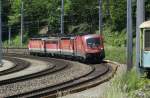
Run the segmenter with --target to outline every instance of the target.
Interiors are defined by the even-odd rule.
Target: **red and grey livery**
[[[28,45],[29,50],[31,54],[40,54],[42,53],[53,56],[67,56],[74,57],[85,60],[88,59],[94,59],[101,60],[105,58],[105,55],[103,41],[103,37],[101,35],[95,34],[91,34],[87,35],[81,35],[66,37],[54,37],[36,38],[31,38]]]

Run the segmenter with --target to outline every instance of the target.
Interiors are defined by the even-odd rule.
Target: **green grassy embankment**
[[[104,98],[150,98],[150,80],[145,78],[138,78],[135,68],[135,67],[130,72],[126,73],[119,77],[117,77],[113,80],[111,85],[110,88],[109,87],[107,91],[104,95]],[[124,44],[124,39],[119,37],[120,36],[124,37],[123,36],[124,35],[118,35],[118,39],[116,34],[112,36],[106,36],[105,40],[107,40],[105,44],[106,59],[114,61],[121,63],[126,64],[126,48]],[[133,58],[133,64],[135,65],[135,49],[134,47]],[[117,39],[120,44],[114,44],[116,43],[115,39],[116,41]],[[134,42],[135,44],[135,40],[134,38]],[[110,38],[109,39],[109,40],[106,39]],[[125,39],[125,34],[124,36]]]
[[[105,45],[105,50],[106,58],[105,59],[109,60],[114,61],[125,64],[126,62],[126,48],[122,47],[117,47],[109,45]]]
[[[108,88],[106,93],[104,94],[104,98],[150,98],[150,80],[145,78],[138,78],[137,73],[136,74],[135,69],[133,69],[133,70],[125,74],[120,77],[117,77],[113,80],[111,85],[110,88]]]

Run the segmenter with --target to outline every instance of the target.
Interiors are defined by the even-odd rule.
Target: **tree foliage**
[[[41,25],[48,25],[49,27],[49,31],[52,32],[60,32],[60,25],[61,5],[61,0],[4,0],[3,4],[7,2],[8,6],[4,6],[3,9],[9,8],[5,16],[8,16],[4,19],[7,20],[9,25],[18,25],[20,24],[21,10],[21,1],[25,2],[24,3],[24,17],[25,25],[29,26],[30,31],[32,31],[36,32],[38,31],[34,31],[32,27],[36,26],[37,25],[37,21],[40,21]],[[98,0],[64,0],[65,2],[65,32],[69,33],[73,33],[88,32],[95,33],[98,28],[98,11],[99,9],[98,4]],[[104,27],[108,27],[112,29],[112,31],[121,31],[125,29],[126,27],[126,0],[102,0],[103,2],[102,9],[103,7],[103,17]],[[150,16],[150,1],[146,0],[146,18],[147,20]],[[133,2],[133,8],[134,10],[133,15],[133,19],[135,19],[135,15],[136,4],[135,0]]]

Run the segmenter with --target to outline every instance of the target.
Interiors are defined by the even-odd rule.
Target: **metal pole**
[[[9,28],[9,47],[11,44],[11,25]]]
[[[0,0],[0,67],[2,67],[2,18],[1,20],[2,16],[1,18],[2,14],[2,0]]]
[[[23,38],[24,26],[24,4],[23,0],[21,0],[21,36],[20,34],[21,38],[21,48],[23,43]]]
[[[127,0],[127,69],[130,70],[132,69],[133,65],[133,44],[131,43],[133,43],[132,28],[132,1],[131,0]]]
[[[39,29],[40,26],[40,22],[38,18],[38,34],[40,31],[40,27]]]
[[[109,17],[110,13],[110,6],[109,8],[110,4],[110,1],[109,0],[105,1],[107,2],[107,14]]]
[[[137,0],[137,10],[136,8],[137,12],[136,10],[137,15],[136,22],[136,66],[138,74],[140,74],[139,63],[140,65],[140,31],[139,27],[142,22],[144,22],[145,17],[144,19],[145,16],[144,14],[145,14],[144,8],[145,4],[144,5],[145,1],[146,0]]]
[[[103,30],[102,23],[102,0],[99,0],[99,34],[102,34]]]
[[[60,0],[62,1],[61,4],[61,34],[65,33],[64,32],[64,0]]]

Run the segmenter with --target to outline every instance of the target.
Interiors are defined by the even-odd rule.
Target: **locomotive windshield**
[[[144,41],[145,45],[144,43],[145,48],[144,46],[145,50],[148,50],[149,52],[150,48],[150,30],[145,30],[145,32],[144,36],[145,34],[144,39],[145,39]]]
[[[91,38],[87,39],[87,45],[90,47],[99,46],[100,44],[100,39],[98,38]]]

